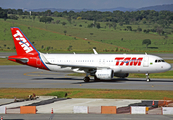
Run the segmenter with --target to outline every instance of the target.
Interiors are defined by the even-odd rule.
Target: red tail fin
[[[17,55],[20,55],[32,53],[36,53],[37,51],[34,46],[33,46],[29,40],[24,34],[25,33],[21,33],[23,32],[17,27],[12,27],[11,30],[14,42],[16,49]]]

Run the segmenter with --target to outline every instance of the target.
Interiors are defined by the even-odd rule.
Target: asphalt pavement
[[[120,115],[114,114],[7,114],[5,115],[0,115],[1,116],[3,116],[4,120],[35,120],[173,120],[173,116],[169,115],[166,116],[162,115],[134,115],[118,114]]]
[[[65,72],[66,71],[57,72],[53,72],[49,71],[41,70],[27,66],[21,65],[7,65],[5,66],[0,66],[0,79],[1,85],[0,83],[0,88],[80,88],[109,89],[122,89],[139,90],[137,89],[144,90],[173,90],[173,79],[161,79],[151,78],[151,82],[147,82],[145,78],[130,78],[122,79],[116,78],[112,80],[102,80],[98,82],[93,82],[93,77],[91,77],[91,82],[87,83],[83,82],[83,77],[68,76],[68,74],[73,73],[69,71]]]

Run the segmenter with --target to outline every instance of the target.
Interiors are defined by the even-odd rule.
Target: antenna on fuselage
[[[98,54],[96,50],[94,48],[93,50],[94,54]]]
[[[145,54],[146,55],[147,55],[146,51]]]

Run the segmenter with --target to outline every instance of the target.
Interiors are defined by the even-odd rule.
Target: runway
[[[145,78],[134,78],[120,79],[116,78],[111,81],[112,80],[106,81],[107,80],[96,82],[94,82],[92,76],[91,78],[91,82],[87,83],[83,82],[83,77],[79,77],[69,76],[67,75],[72,72],[68,71],[70,72],[53,72],[41,70],[27,66],[21,65],[9,65],[7,66],[0,66],[0,88],[78,88],[107,89],[119,89],[140,90],[173,90],[173,79],[159,79],[151,78],[151,82],[146,82]]]

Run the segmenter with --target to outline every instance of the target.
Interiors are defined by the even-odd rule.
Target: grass
[[[60,33],[56,30],[57,28],[53,31],[55,27],[55,25],[49,24],[47,25],[50,26],[51,26],[50,29],[44,29],[46,28],[42,27],[47,24],[44,24],[39,22],[35,25],[33,22],[34,26],[33,24],[34,27],[30,27],[28,21],[17,21],[11,20],[3,21],[1,18],[0,20],[0,24],[1,26],[0,31],[4,35],[0,36],[0,50],[6,51],[10,51],[10,50],[14,51],[14,45],[11,34],[10,27],[13,26],[19,27],[31,42],[35,44],[32,44],[39,50],[45,52],[47,52],[62,51],[62,52],[67,51],[67,50],[69,46],[72,46],[72,52],[75,51],[91,51],[95,46],[97,49],[98,50],[103,51],[103,48],[114,49],[117,47],[117,46],[100,42],[89,40],[85,40],[85,39],[70,35],[65,35],[62,33]],[[48,51],[46,47],[50,47],[50,50]],[[63,26],[60,26],[60,30],[61,28]],[[43,26],[38,26],[41,25],[39,24],[43,25]]]
[[[134,51],[161,52],[172,52],[173,50],[173,36],[168,34],[168,38],[164,39],[166,38],[157,34],[151,33],[147,34],[142,32],[136,32],[126,31],[122,30],[125,29],[127,25],[121,26],[117,25],[117,26],[116,30],[107,26],[106,27],[106,22],[101,22],[102,29],[92,28],[87,28],[88,24],[92,23],[94,21],[82,20],[72,20],[72,21],[71,25],[65,18],[57,17],[53,17],[55,22],[58,18],[61,22],[65,21],[67,23],[64,27],[61,23],[57,24],[49,24],[41,23],[37,18],[34,22],[32,19],[27,19],[11,20],[7,19],[7,22],[0,18],[0,23],[2,27],[0,29],[2,36],[0,36],[0,41],[2,41],[2,45],[7,41],[12,39],[11,35],[10,30],[6,30],[11,26],[15,26],[20,27],[27,36],[32,42],[35,42],[35,45],[37,49],[41,49],[42,44],[44,48],[49,47],[49,46],[54,48],[47,52],[58,51],[67,51],[67,49],[70,45],[73,46],[73,50],[78,51],[88,51],[92,49],[94,47],[96,47],[99,52],[107,51],[108,52],[112,51],[115,52],[115,49],[120,48],[117,50],[126,52],[129,51]],[[136,29],[138,26],[143,28],[141,29],[150,29],[154,27],[156,25],[145,25],[140,23],[137,25],[129,25],[133,28],[131,29]],[[145,39],[151,39],[152,44],[150,44],[147,50],[145,45],[142,45],[142,40]],[[67,35],[63,35],[65,30],[67,31]],[[3,47],[3,51],[5,48],[1,45],[1,49]],[[79,25],[83,25],[80,28]],[[15,46],[11,47],[9,48],[13,48]],[[86,40],[83,38],[87,38]],[[29,27],[30,29],[27,28]],[[59,42],[54,42],[57,41]],[[48,45],[46,44],[49,43]]]
[[[164,91],[156,90],[152,91],[148,90],[121,90],[97,89],[64,89],[66,88],[60,89],[29,89],[23,88],[16,89],[12,88],[4,89],[6,88],[1,88],[0,91],[0,98],[15,98],[13,97],[20,98],[27,98],[29,95],[34,93],[35,94],[38,96],[42,96],[49,95],[57,96],[61,94],[61,97],[63,97],[64,93],[67,93],[67,97],[70,98],[95,98],[112,99],[147,99],[160,100],[164,98],[165,97],[172,99],[173,99],[173,91]]]
[[[54,91],[56,92],[48,93],[47,92],[46,96],[57,96],[58,98],[62,98],[66,96],[67,93],[63,91]]]
[[[149,75],[151,79],[152,78],[162,78],[173,79],[173,71],[165,71],[167,72],[159,73],[153,73]],[[146,77],[145,74],[134,74],[136,73],[132,74],[134,73],[128,75],[130,76],[127,77],[132,78],[145,78]]]
[[[0,65],[21,65],[21,64],[7,60],[6,58],[0,58]]]

